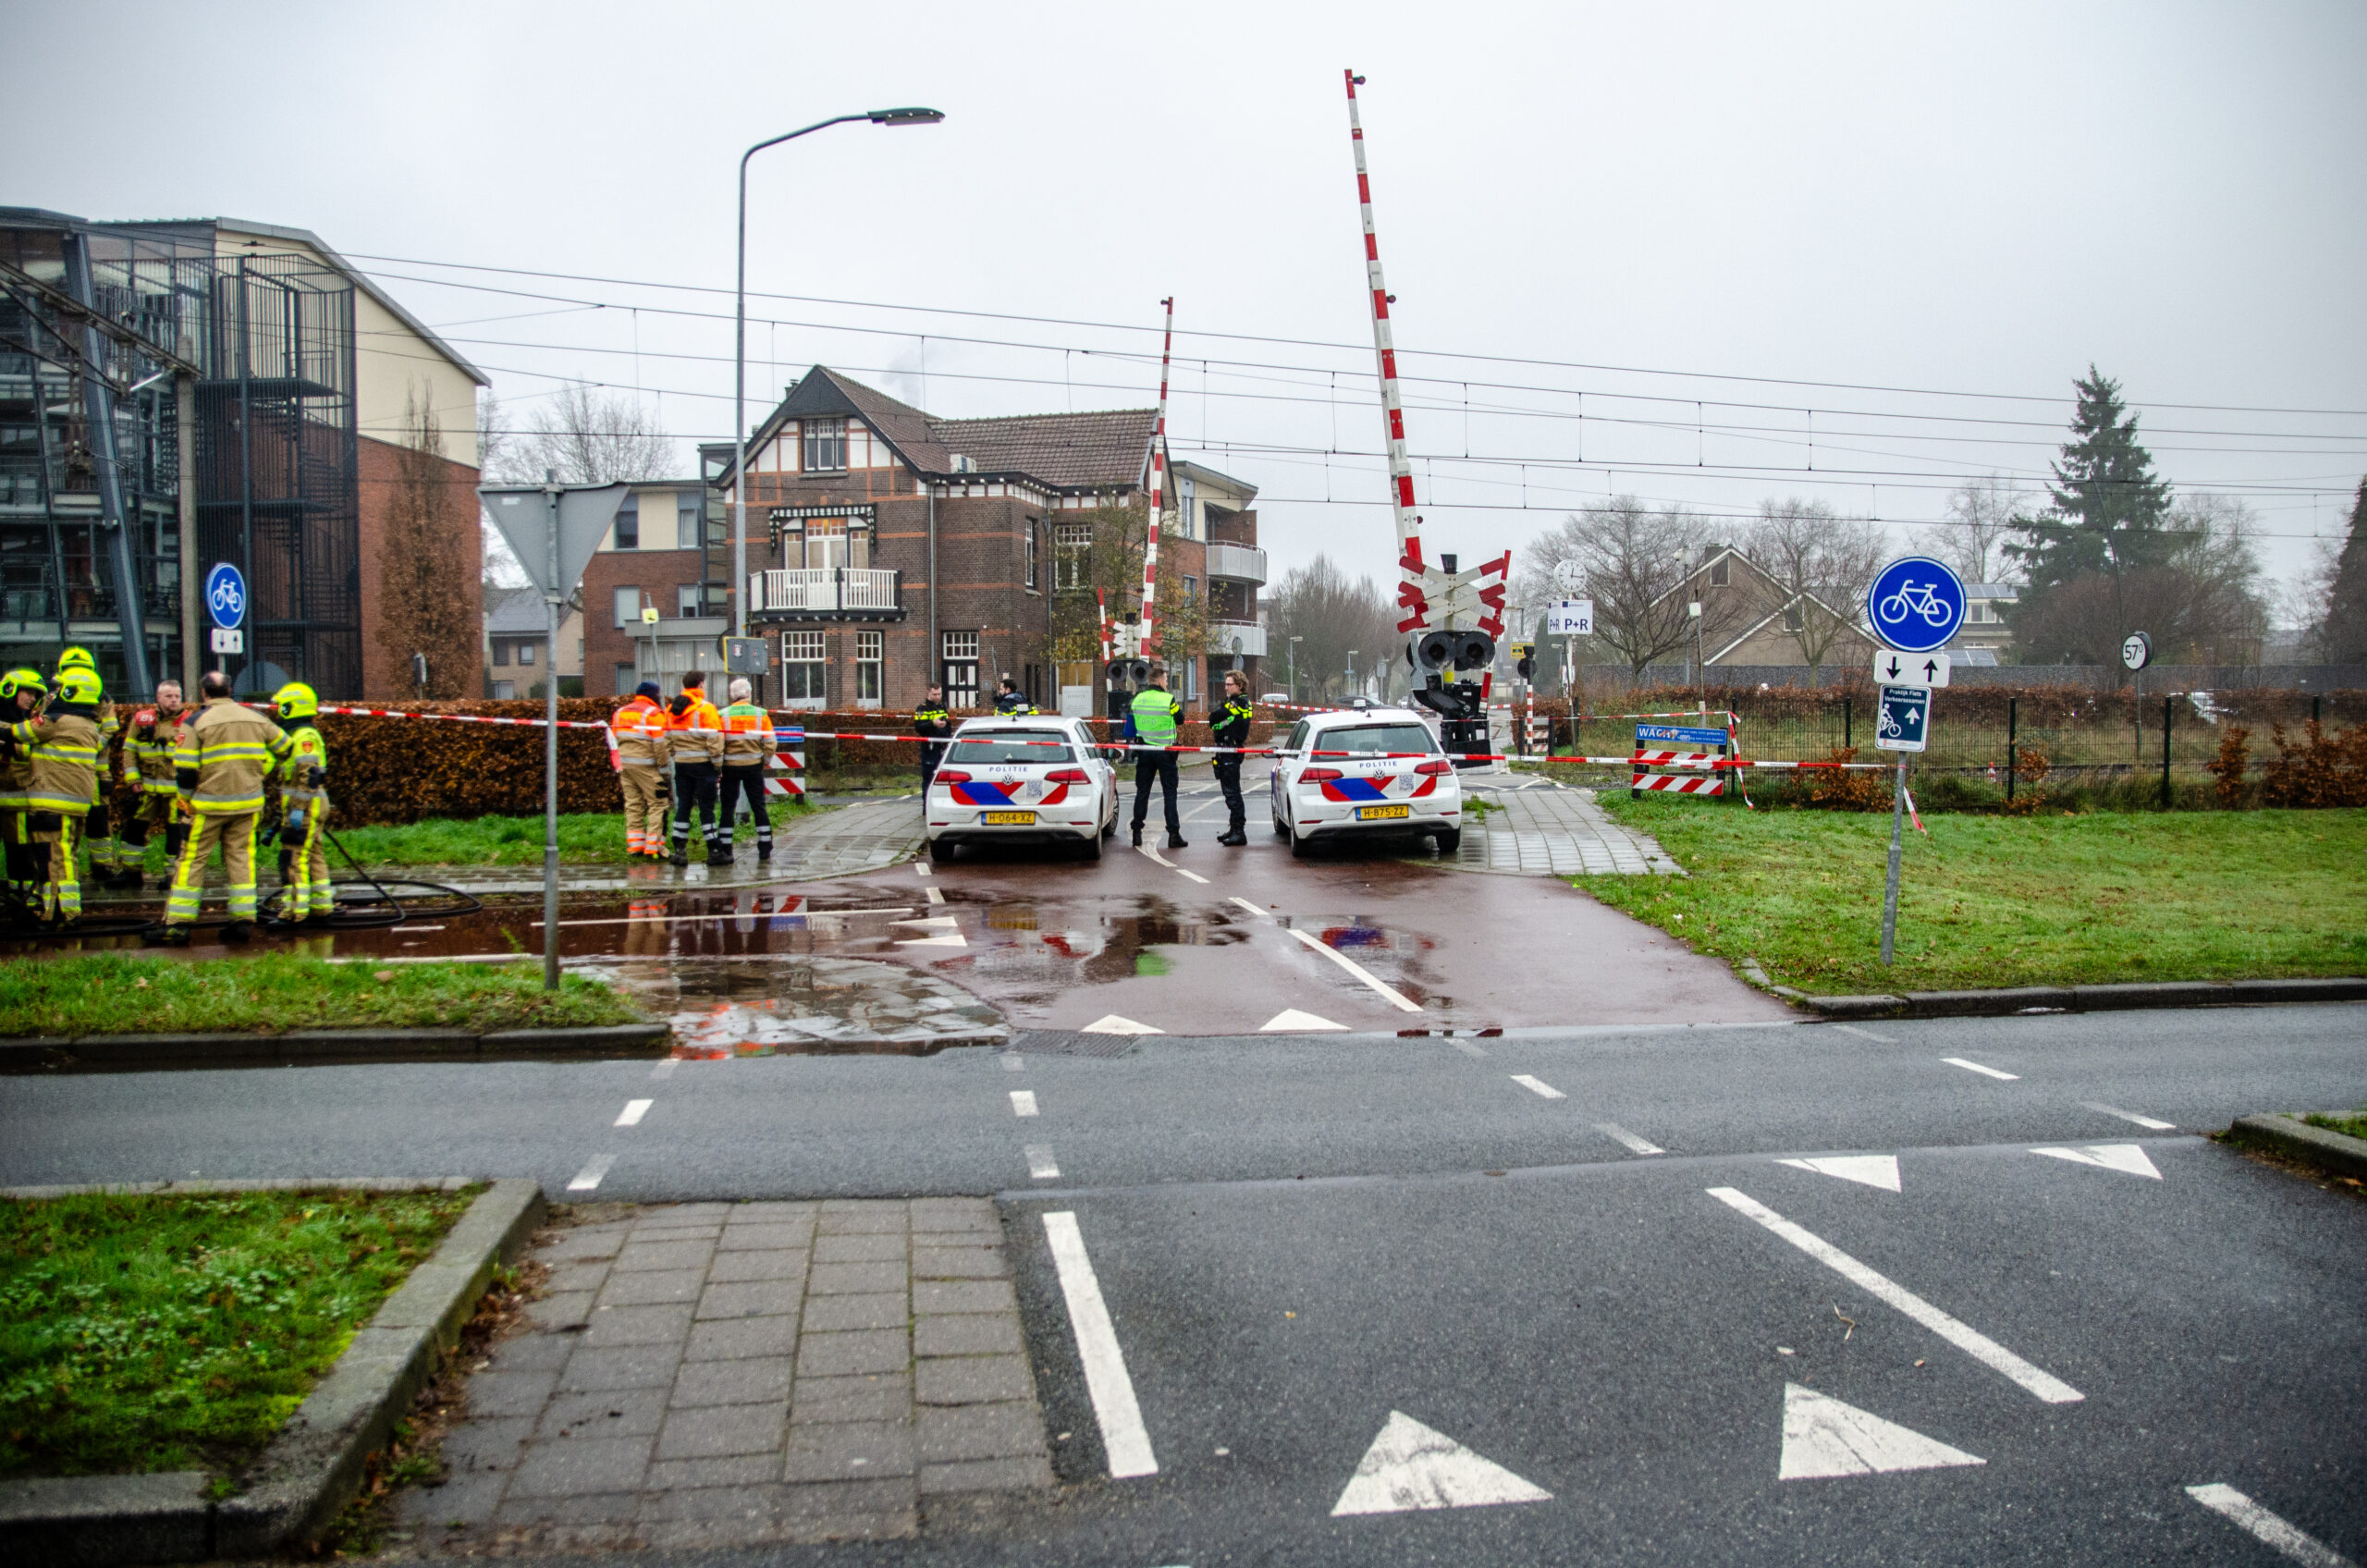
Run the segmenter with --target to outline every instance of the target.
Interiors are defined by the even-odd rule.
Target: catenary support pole
[[[558,758],[558,682],[555,670],[564,585],[560,583],[559,514],[560,491],[554,471],[546,470],[545,490],[546,505],[546,641],[544,671],[546,697],[546,843],[544,860],[544,982],[546,992],[558,987],[558,850],[557,830]]]
[[[185,693],[198,693],[203,666],[200,634],[202,584],[198,569],[196,472],[196,450],[198,438],[195,377],[185,372],[175,376],[178,593],[181,649],[180,671]]]
[[[1881,961],[1886,967],[1894,962],[1895,927],[1901,875],[1902,839],[1907,766],[1906,756],[1900,754],[1895,776],[1892,833],[1890,840],[1881,940]]]

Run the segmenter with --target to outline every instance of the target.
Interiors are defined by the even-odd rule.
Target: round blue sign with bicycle
[[[248,609],[248,594],[242,575],[233,564],[223,562],[215,565],[208,574],[205,583],[205,602],[214,624],[223,630],[234,630],[243,624]]]
[[[1924,653],[1940,650],[1956,634],[1966,616],[1967,594],[1959,577],[1947,565],[1932,557],[1909,557],[1892,562],[1880,572],[1866,594],[1870,626],[1885,644],[1901,652]]]

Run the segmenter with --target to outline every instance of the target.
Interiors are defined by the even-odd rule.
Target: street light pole
[[[753,145],[743,154],[739,165],[737,248],[735,291],[735,459],[732,472],[734,495],[732,603],[734,637],[746,635],[747,589],[746,533],[746,426],[744,418],[746,180],[748,163],[756,153],[834,125],[862,120],[886,126],[939,123],[945,116],[939,110],[916,107],[877,110],[836,116]]]
[[[1300,693],[1295,681],[1295,644],[1303,639],[1303,635],[1293,635],[1288,638],[1287,653],[1289,657],[1291,700],[1295,704]]]

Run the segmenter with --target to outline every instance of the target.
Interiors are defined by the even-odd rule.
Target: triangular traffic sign
[[[1285,1010],[1261,1026],[1261,1032],[1344,1031],[1347,1026],[1298,1010]]]
[[[1800,1170],[1830,1176],[1897,1193],[1902,1191],[1898,1166],[1895,1156],[1838,1157],[1779,1159],[1777,1163]]]
[[[2162,1177],[2140,1145],[2132,1144],[2090,1145],[2079,1148],[2055,1146],[2033,1148],[2029,1152],[2072,1162],[2090,1165],[2159,1181]]]
[[[1550,1501],[1551,1494],[1400,1412],[1393,1412],[1361,1460],[1353,1477],[1332,1511],[1333,1517]]]
[[[1112,1013],[1079,1031],[1083,1033],[1107,1035],[1159,1035],[1164,1032],[1154,1027]]]
[[[1779,1480],[1819,1478],[1986,1464],[1984,1460],[1800,1385],[1786,1382]]]

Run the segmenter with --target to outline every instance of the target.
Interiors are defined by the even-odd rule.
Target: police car
[[[1118,808],[1115,770],[1082,720],[1044,716],[1013,716],[965,720],[953,734],[925,801],[926,835],[932,847],[973,842],[1035,841],[1081,845],[1089,859],[1100,859],[1103,841],[1116,830]]]
[[[1269,790],[1274,832],[1290,840],[1294,854],[1305,855],[1311,844],[1387,833],[1433,836],[1445,852],[1460,848],[1462,795],[1454,766],[1420,714],[1406,708],[1360,706],[1303,717],[1277,747]]]

